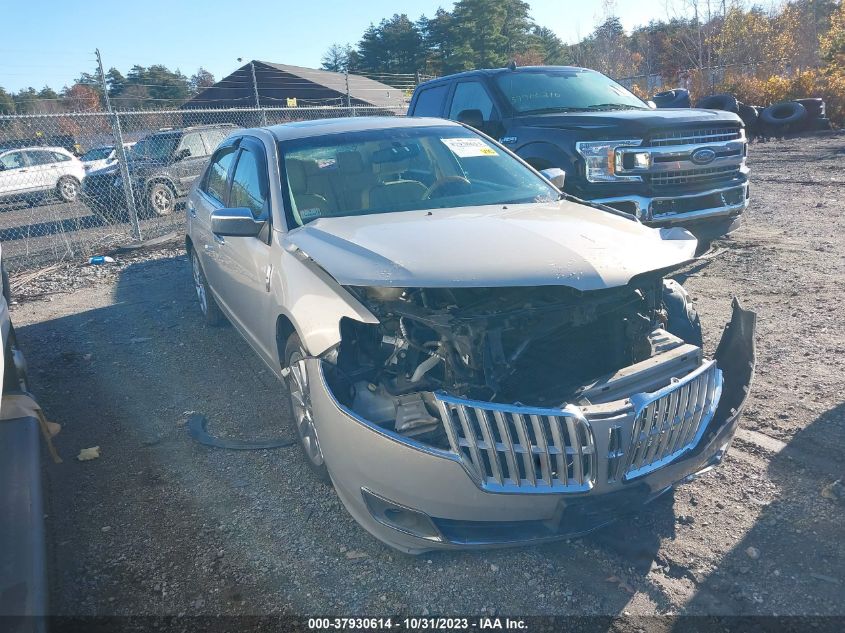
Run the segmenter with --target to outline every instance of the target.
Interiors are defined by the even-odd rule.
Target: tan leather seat
[[[415,201],[421,200],[427,191],[426,186],[419,181],[402,179],[400,175],[410,167],[410,159],[405,160],[373,164],[374,171],[380,182],[369,189],[370,208],[385,209]]]
[[[376,181],[375,175],[366,166],[362,154],[357,151],[342,151],[337,153],[337,185],[338,197],[342,207],[350,211],[369,208],[369,189]]]
[[[294,204],[293,213],[296,220],[299,224],[314,219],[314,210],[318,210],[320,215],[324,214],[328,211],[329,205],[325,197],[308,189],[308,181],[309,163],[316,163],[299,159],[286,159],[285,167]],[[310,210],[312,214],[304,213]]]

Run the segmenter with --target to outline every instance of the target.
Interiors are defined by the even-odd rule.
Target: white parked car
[[[682,286],[668,277],[693,259],[697,241],[683,228],[650,229],[626,214],[573,199],[500,144],[466,126],[435,118],[373,117],[312,121],[234,132],[218,148],[188,197],[187,245],[198,299],[207,323],[226,316],[289,390],[293,425],[308,465],[319,478],[330,482],[353,517],[379,539],[404,551],[514,544],[564,538],[598,528],[719,464],[731,443],[754,370],[754,314],[734,303],[732,319],[712,359],[704,355],[699,317]]]
[[[0,201],[27,201],[32,204],[48,195],[54,195],[64,202],[72,202],[76,200],[81,190],[81,184],[85,176],[85,170],[81,161],[63,147],[30,147],[0,151]]]
[[[117,162],[117,154],[115,145],[105,145],[90,149],[83,154],[80,158],[84,166],[86,172],[91,172],[115,165]],[[127,151],[135,144],[133,143],[124,143],[124,149]]]

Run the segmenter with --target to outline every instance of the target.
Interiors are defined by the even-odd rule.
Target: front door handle
[[[193,203],[189,202],[187,204],[188,213],[192,218],[196,218],[197,214],[196,209]]]

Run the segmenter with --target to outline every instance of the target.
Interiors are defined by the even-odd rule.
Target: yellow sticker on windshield
[[[497,152],[480,138],[471,138],[463,137],[461,138],[453,138],[441,139],[444,144],[458,157],[497,156]]]

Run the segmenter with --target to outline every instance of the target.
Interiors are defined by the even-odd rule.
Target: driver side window
[[[480,110],[483,122],[487,122],[494,118],[494,105],[484,86],[480,82],[474,81],[458,83],[455,89],[448,118],[452,120],[457,120],[459,115],[466,110]]]
[[[210,197],[214,199],[221,207],[226,205],[226,190],[229,173],[232,167],[237,151],[235,147],[227,147],[219,150],[213,158],[206,174],[205,180],[202,185],[201,190]]]
[[[177,150],[177,155],[181,152],[186,149],[190,151],[189,157],[201,157],[206,155],[206,150],[199,133],[192,133],[184,136]]]
[[[22,152],[13,152],[0,157],[0,162],[6,170],[21,168],[25,166]]]
[[[236,165],[231,188],[228,205],[230,208],[245,207],[251,209],[254,219],[259,219],[268,214],[268,181],[263,166],[254,152],[248,149],[243,149]]]

